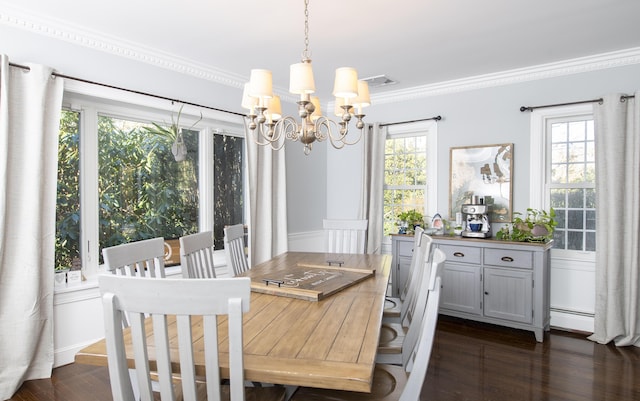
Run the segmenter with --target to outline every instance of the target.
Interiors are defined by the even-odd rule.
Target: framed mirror
[[[479,196],[489,207],[490,212],[489,216],[490,222],[504,223],[512,221],[512,181],[513,159],[513,143],[477,146],[457,147],[450,148],[450,183],[449,216],[455,216],[455,213],[460,211],[462,204],[471,203],[472,196]]]

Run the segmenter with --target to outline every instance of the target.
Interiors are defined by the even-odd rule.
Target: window
[[[168,240],[177,240],[180,236],[198,232],[199,197],[198,192],[198,131],[182,130],[187,152],[186,159],[177,163],[172,152],[173,139],[145,130],[151,125],[131,120],[103,115],[98,115],[98,142],[99,158],[98,162],[99,224],[99,249],[120,244],[158,237],[163,237]],[[170,264],[178,264],[179,258],[173,257]]]
[[[80,170],[79,133],[80,113],[64,109],[61,114],[59,137],[58,158],[57,191],[55,256],[55,269],[63,269],[72,266],[75,258],[79,258],[80,252]]]
[[[244,148],[244,139],[225,135],[215,135],[214,142],[214,214],[215,218],[214,231],[214,250],[224,250],[224,234],[223,230],[225,225],[232,225],[244,222],[244,170],[243,166]]]
[[[547,142],[550,147],[548,153],[548,171],[547,184],[549,196],[549,204],[555,211],[558,224],[554,233],[554,248],[559,249],[581,251],[595,251],[596,247],[595,238],[595,218],[596,214],[595,195],[595,156],[594,123],[592,118],[578,117],[569,118],[550,119],[547,124]]]
[[[532,113],[531,158],[531,192],[530,207],[555,210],[558,223],[554,232],[554,247],[551,258],[561,258],[565,261],[595,262],[595,235],[596,231],[595,220],[597,208],[595,202],[595,133],[592,105],[575,105],[549,109],[536,110]]]
[[[385,144],[385,156],[383,216],[384,232],[385,236],[399,231],[396,225],[398,214],[406,210],[415,209],[426,215],[431,205],[435,205],[435,180],[429,180],[430,176],[435,177],[435,138],[436,124],[432,122],[410,126],[406,126],[399,129],[390,127]]]
[[[105,247],[155,237],[165,237],[175,254],[167,262],[167,266],[179,262],[177,239],[181,236],[201,231],[213,230],[217,249],[222,249],[223,226],[244,222],[244,140],[241,136],[242,128],[238,125],[206,117],[199,121],[197,117],[182,115],[180,124],[191,129],[181,129],[188,154],[184,161],[177,162],[172,152],[173,139],[153,132],[151,124],[168,125],[165,121],[171,117],[172,110],[150,109],[134,102],[118,103],[102,99],[79,97],[65,93],[65,108],[62,113],[59,136],[59,150],[56,243],[56,269],[67,268],[78,261],[92,275],[102,262],[101,250]]]

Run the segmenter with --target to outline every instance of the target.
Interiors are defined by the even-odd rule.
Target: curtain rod
[[[241,113],[226,110],[204,105],[158,95],[135,90],[115,86],[85,79],[53,72],[51,74],[56,77],[64,78],[86,83],[119,90],[127,92],[151,97],[187,105],[199,107],[217,111],[244,117],[246,116]],[[29,71],[31,67],[9,62],[9,66],[18,68]]]
[[[406,121],[390,123],[386,123],[380,124],[381,127],[394,125],[407,124],[417,122],[427,121],[432,120],[439,121],[443,118],[439,115],[434,117],[429,118],[421,119]]]
[[[603,98],[596,99],[580,101],[564,103],[547,105],[533,106],[523,106],[519,108],[521,112],[529,111],[533,111],[534,109],[555,107],[580,104],[591,103],[597,103],[602,104],[604,100]],[[636,97],[633,95],[622,95],[620,99],[621,102],[625,102],[627,99]]]

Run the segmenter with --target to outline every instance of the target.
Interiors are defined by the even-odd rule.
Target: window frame
[[[97,126],[98,114],[133,120],[148,121],[171,122],[171,115],[175,113],[179,106],[170,101],[144,95],[73,81],[66,81],[62,108],[80,112],[80,124],[81,138],[79,146],[80,158],[80,240],[82,269],[86,277],[91,278],[104,271],[104,266],[98,265],[99,257],[99,243],[98,220],[99,213],[98,178],[98,137]],[[213,142],[215,133],[245,138],[241,121],[229,114],[207,109],[185,106],[180,119],[182,125],[188,127],[200,120],[193,130],[199,131],[199,182],[200,204],[198,220],[199,231],[213,230],[214,222]],[[248,205],[248,191],[245,190],[245,205]],[[216,251],[222,258],[224,251]],[[246,184],[246,168],[243,180]]]
[[[549,154],[551,150],[550,135],[547,130],[551,122],[561,119],[569,120],[584,119],[594,119],[593,106],[589,104],[578,104],[574,105],[537,109],[532,111],[531,120],[530,161],[530,208],[550,210],[550,189],[557,187],[549,182],[550,174],[550,162]],[[595,251],[566,250],[553,248],[551,252],[552,258],[589,262],[595,262]]]
[[[426,185],[422,189],[426,192],[425,206],[422,212],[425,217],[437,214],[437,168],[438,164],[437,141],[437,122],[433,120],[428,120],[421,122],[388,126],[385,140],[393,138],[400,138],[424,136],[426,139],[426,156],[427,160],[426,171]],[[383,232],[383,246],[391,246],[391,236]],[[383,182],[383,192],[388,189],[386,182]],[[411,189],[404,186],[403,189]],[[384,208],[384,196],[383,198],[383,210]]]

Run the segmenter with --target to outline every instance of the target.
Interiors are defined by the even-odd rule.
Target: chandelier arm
[[[295,142],[299,141],[299,126],[296,120],[292,116],[288,116],[276,122],[276,130],[280,132],[277,134],[282,136],[286,139]]]
[[[324,117],[320,117],[316,122],[316,137],[319,141],[323,141],[328,137],[332,146],[337,149],[342,149],[346,145],[354,145],[362,138],[362,129],[360,129],[360,134],[356,140],[352,142],[349,142],[346,137],[349,133],[348,124],[343,132],[337,136],[334,136],[333,131],[341,132],[341,129],[337,127],[340,125],[333,120]]]
[[[361,128],[357,129],[359,132],[359,134],[357,138],[352,142],[347,141],[346,137],[349,132],[349,131],[347,128],[343,137],[344,138],[341,142],[346,145],[353,145],[357,143],[361,140],[363,133],[364,128]]]
[[[279,143],[274,141],[270,141],[260,142],[255,137],[255,133],[254,136],[254,143],[259,146],[269,146],[274,150],[279,150],[283,148],[285,143],[286,142],[282,141]]]
[[[284,139],[278,131],[274,129],[274,135],[270,137],[265,131],[266,124],[259,124],[255,130],[251,130],[254,138],[255,143],[260,146],[270,146],[274,150],[279,150],[283,148],[285,141]]]
[[[341,143],[340,148],[344,147],[344,145],[353,145],[359,142],[362,137],[363,128],[357,128],[360,132],[357,139],[351,142],[346,138],[349,133],[349,123],[347,122],[336,123],[336,122],[330,119],[322,117],[316,121],[316,125],[326,127],[326,134],[329,138],[332,144],[336,147],[335,143]],[[340,133],[338,136],[334,136],[333,132],[335,131],[330,128],[330,124],[332,124],[336,131]],[[344,128],[338,128],[338,125],[344,126]],[[320,127],[315,130],[320,131]]]

